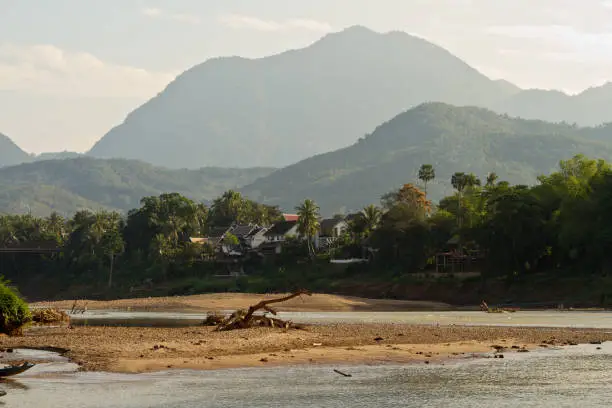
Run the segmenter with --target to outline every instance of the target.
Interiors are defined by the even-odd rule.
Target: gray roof
[[[297,221],[282,221],[273,225],[265,234],[266,236],[283,235],[284,235],[293,228],[293,227],[297,225]]]

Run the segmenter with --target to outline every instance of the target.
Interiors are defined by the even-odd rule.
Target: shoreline
[[[289,293],[267,294],[233,293],[214,293],[184,296],[135,298],[104,301],[82,299],[76,300],[77,308],[81,308],[85,306],[90,310],[148,311],[183,312],[219,312],[229,310],[244,309],[261,301],[285,296]],[[305,295],[274,305],[277,311],[294,312],[337,312],[360,311],[444,311],[461,309],[442,302],[383,299],[372,299],[316,293],[309,296]],[[64,300],[60,301],[45,301],[29,303],[31,307],[43,307],[70,310],[74,304],[75,300]]]
[[[80,366],[80,370],[122,373],[140,373],[164,371],[171,369],[215,370],[219,369],[307,365],[360,364],[373,365],[436,362],[465,357],[478,357],[502,347],[502,354],[535,349],[596,342],[612,341],[612,332],[602,329],[579,329],[487,326],[443,326],[396,324],[325,324],[306,326],[304,330],[291,330],[258,328],[221,332],[215,332],[211,327],[171,328],[107,327],[42,328],[30,329],[21,337],[0,337],[0,348],[21,348],[67,350],[63,355]]]

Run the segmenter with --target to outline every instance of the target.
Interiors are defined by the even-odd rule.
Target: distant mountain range
[[[162,92],[130,114],[125,121],[106,134],[89,152],[93,156],[106,158],[121,157],[136,159],[173,168],[209,166],[284,166],[305,158],[349,145],[378,125],[401,112],[425,102],[443,102],[461,106],[479,106],[515,116],[584,125],[595,125],[612,120],[612,84],[588,90],[573,97],[557,91],[523,90],[505,80],[491,80],[441,47],[402,32],[378,33],[362,27],[351,27],[341,32],[330,34],[308,47],[258,59],[232,57],[212,59],[183,73]]]
[[[534,183],[537,175],[553,170],[559,161],[580,153],[599,158],[612,159],[612,125],[583,128],[567,124],[555,124],[542,121],[512,118],[483,108],[454,106],[441,103],[426,103],[418,106],[377,127],[374,131],[349,147],[311,157],[282,169],[262,168],[241,169],[205,168],[198,170],[171,170],[128,159],[97,159],[86,157],[37,161],[0,169],[0,212],[31,212],[44,215],[54,210],[69,214],[81,208],[127,210],[138,206],[141,197],[168,192],[178,192],[197,200],[210,200],[229,188],[238,189],[251,198],[290,211],[305,198],[312,198],[320,205],[324,215],[355,210],[371,203],[378,203],[381,195],[405,183],[417,183],[417,172],[420,164],[429,163],[436,167],[437,179],[427,187],[430,198],[436,200],[452,192],[449,176],[456,171],[473,172],[484,179],[489,172],[496,172],[501,178],[514,183]]]
[[[534,184],[537,176],[554,170],[560,160],[569,158],[578,153],[597,158],[612,159],[612,125],[589,128],[581,128],[570,125],[512,118],[482,108],[470,107],[457,107],[440,103],[427,103],[401,114],[380,126],[371,134],[349,147],[307,159],[277,171],[243,188],[242,192],[251,198],[289,210],[306,198],[314,199],[326,215],[359,209],[368,204],[377,204],[383,194],[406,183],[418,183],[417,173],[421,164],[434,164],[437,179],[428,186],[429,196],[435,200],[453,192],[449,179],[454,172],[473,172],[484,180],[489,172],[496,172],[501,179],[516,183]]]
[[[234,169],[226,168],[204,168],[197,170],[171,170],[132,160],[118,159],[107,160],[83,157],[30,162],[15,166],[0,168],[0,213],[25,213],[30,212],[37,215],[47,215],[53,211],[68,215],[82,209],[99,210],[103,209],[125,211],[139,206],[140,199],[145,196],[156,195],[167,192],[177,192],[199,201],[211,200],[229,189],[236,189],[272,172],[271,168]]]
[[[65,151],[63,152],[55,152],[43,153],[38,155],[30,154],[21,149],[18,145],[7,136],[1,133],[0,134],[0,168],[19,164],[45,160],[82,157],[83,154]]]
[[[0,134],[0,167],[13,165],[23,163],[31,160],[31,157],[11,140],[9,137],[1,133]]]

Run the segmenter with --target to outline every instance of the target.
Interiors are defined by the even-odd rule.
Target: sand
[[[110,309],[119,310],[150,311],[182,311],[186,312],[235,310],[241,308],[245,308],[262,300],[281,297],[287,294],[254,294],[232,293],[220,293],[186,296],[162,297],[127,299],[104,301],[78,300],[77,305],[80,307],[87,306],[88,310],[106,310]],[[356,311],[387,311],[448,310],[453,309],[450,305],[439,302],[378,299],[369,299],[323,294],[314,294],[310,296],[303,296],[275,306],[276,310],[289,312],[306,311],[335,311],[339,312]],[[33,303],[32,307],[51,307],[70,310],[75,300],[67,300],[65,301],[43,302]]]
[[[226,332],[216,332],[210,327],[182,328],[91,327],[37,328],[29,329],[23,337],[0,337],[0,347],[7,348],[33,347],[65,349],[65,355],[80,365],[83,370],[135,373],[175,369],[216,369],[242,367],[259,367],[301,364],[375,364],[437,361],[455,357],[468,357],[475,353],[493,352],[496,346],[506,347],[504,353],[515,352],[522,348],[531,349],[564,345],[568,343],[584,343],[612,340],[612,333],[600,330],[544,328],[425,326],[397,324],[331,324],[307,326],[304,330],[290,330],[259,328]]]

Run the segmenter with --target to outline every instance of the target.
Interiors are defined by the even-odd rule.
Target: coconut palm
[[[435,179],[435,171],[434,167],[430,164],[423,164],[419,170],[418,177],[423,183],[424,187],[424,192],[427,197],[427,186],[429,182]]]
[[[487,187],[491,187],[495,185],[495,184],[498,179],[498,175],[494,172],[492,172],[487,175],[486,184]]]
[[[319,230],[319,207],[312,199],[306,199],[301,205],[296,207],[297,215],[299,216],[297,226],[298,224],[298,233],[302,236],[306,238],[309,253],[311,257],[314,256],[313,238]]]
[[[374,205],[368,205],[361,211],[360,215],[363,219],[366,234],[370,233],[378,227],[380,223],[382,214],[381,209]]]

